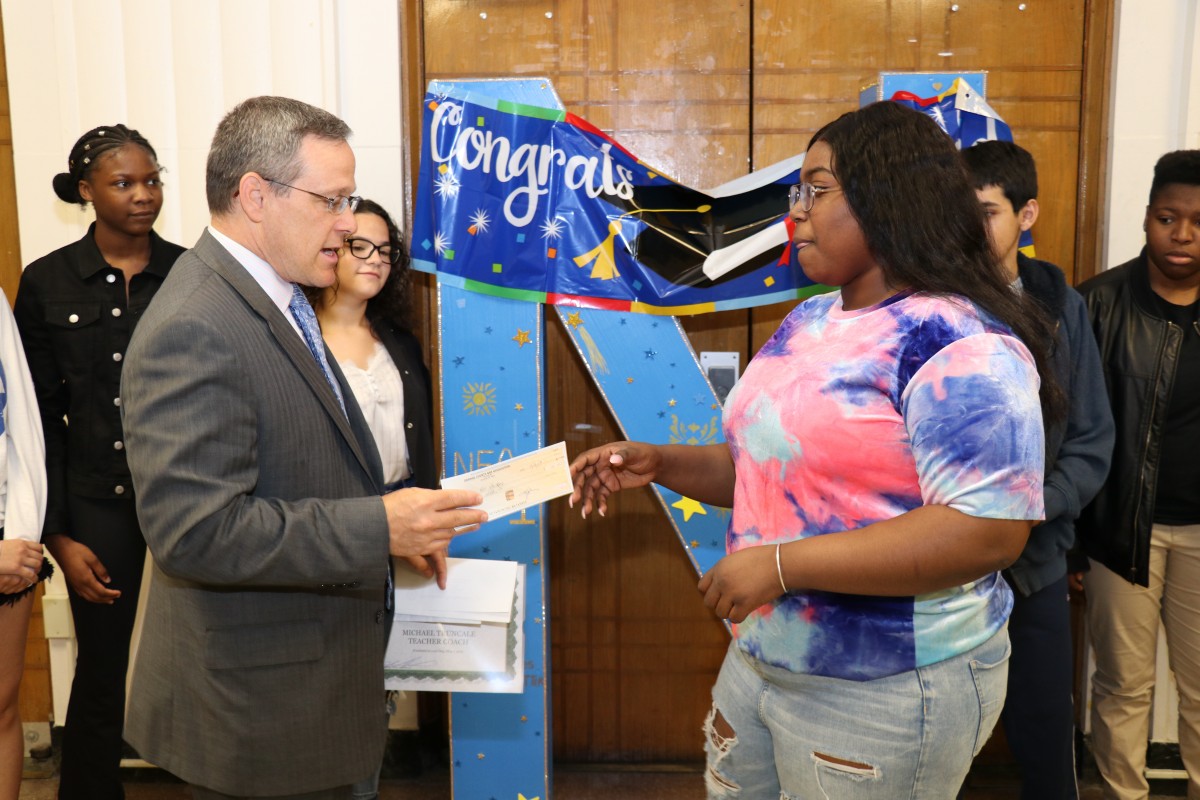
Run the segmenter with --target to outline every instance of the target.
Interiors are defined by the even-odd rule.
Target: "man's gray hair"
[[[272,96],[261,96],[245,100],[229,112],[218,125],[208,156],[206,171],[206,191],[210,214],[223,214],[231,209],[243,174],[253,172],[277,182],[292,183],[297,179],[303,167],[298,156],[302,142],[307,135],[333,141],[346,141],[352,132],[346,123],[331,113],[294,99]],[[276,187],[278,192],[287,193],[287,187]]]

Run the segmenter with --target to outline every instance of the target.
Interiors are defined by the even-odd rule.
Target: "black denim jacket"
[[[184,248],[164,240],[151,231],[151,258],[145,269],[130,280],[128,302],[123,273],[106,262],[94,241],[94,223],[83,238],[30,263],[22,275],[14,309],[38,399],[47,446],[48,500],[44,534],[64,533],[70,530],[66,499],[67,492],[96,499],[134,499],[123,443],[120,402],[120,377],[123,358],[136,324]]]

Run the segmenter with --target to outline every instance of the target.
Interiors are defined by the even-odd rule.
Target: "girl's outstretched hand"
[[[585,518],[594,509],[604,516],[607,510],[607,500],[610,495],[620,490],[644,486],[653,481],[661,465],[661,453],[655,445],[625,441],[611,443],[584,451],[573,460],[570,468],[575,489],[569,499],[572,508],[581,503],[581,515]]]

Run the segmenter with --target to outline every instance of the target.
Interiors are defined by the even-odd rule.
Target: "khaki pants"
[[[1144,800],[1150,791],[1144,773],[1155,672],[1155,660],[1159,619],[1165,627],[1170,665],[1175,676],[1179,695],[1179,743],[1184,765],[1188,772],[1188,798],[1200,800],[1200,525],[1182,526],[1155,525],[1152,530],[1149,587],[1135,586],[1094,560],[1084,580],[1087,597],[1087,617],[1096,656],[1096,670],[1093,677],[1092,747],[1105,787],[1105,800]]]

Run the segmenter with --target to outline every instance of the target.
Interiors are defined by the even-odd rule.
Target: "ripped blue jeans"
[[[990,735],[1003,707],[1010,647],[1006,628],[964,655],[898,675],[862,682],[800,674],[765,665],[731,645],[713,691],[714,706],[705,724],[707,762],[706,779],[709,800],[780,798],[784,800],[927,800],[955,798],[974,757]]]

